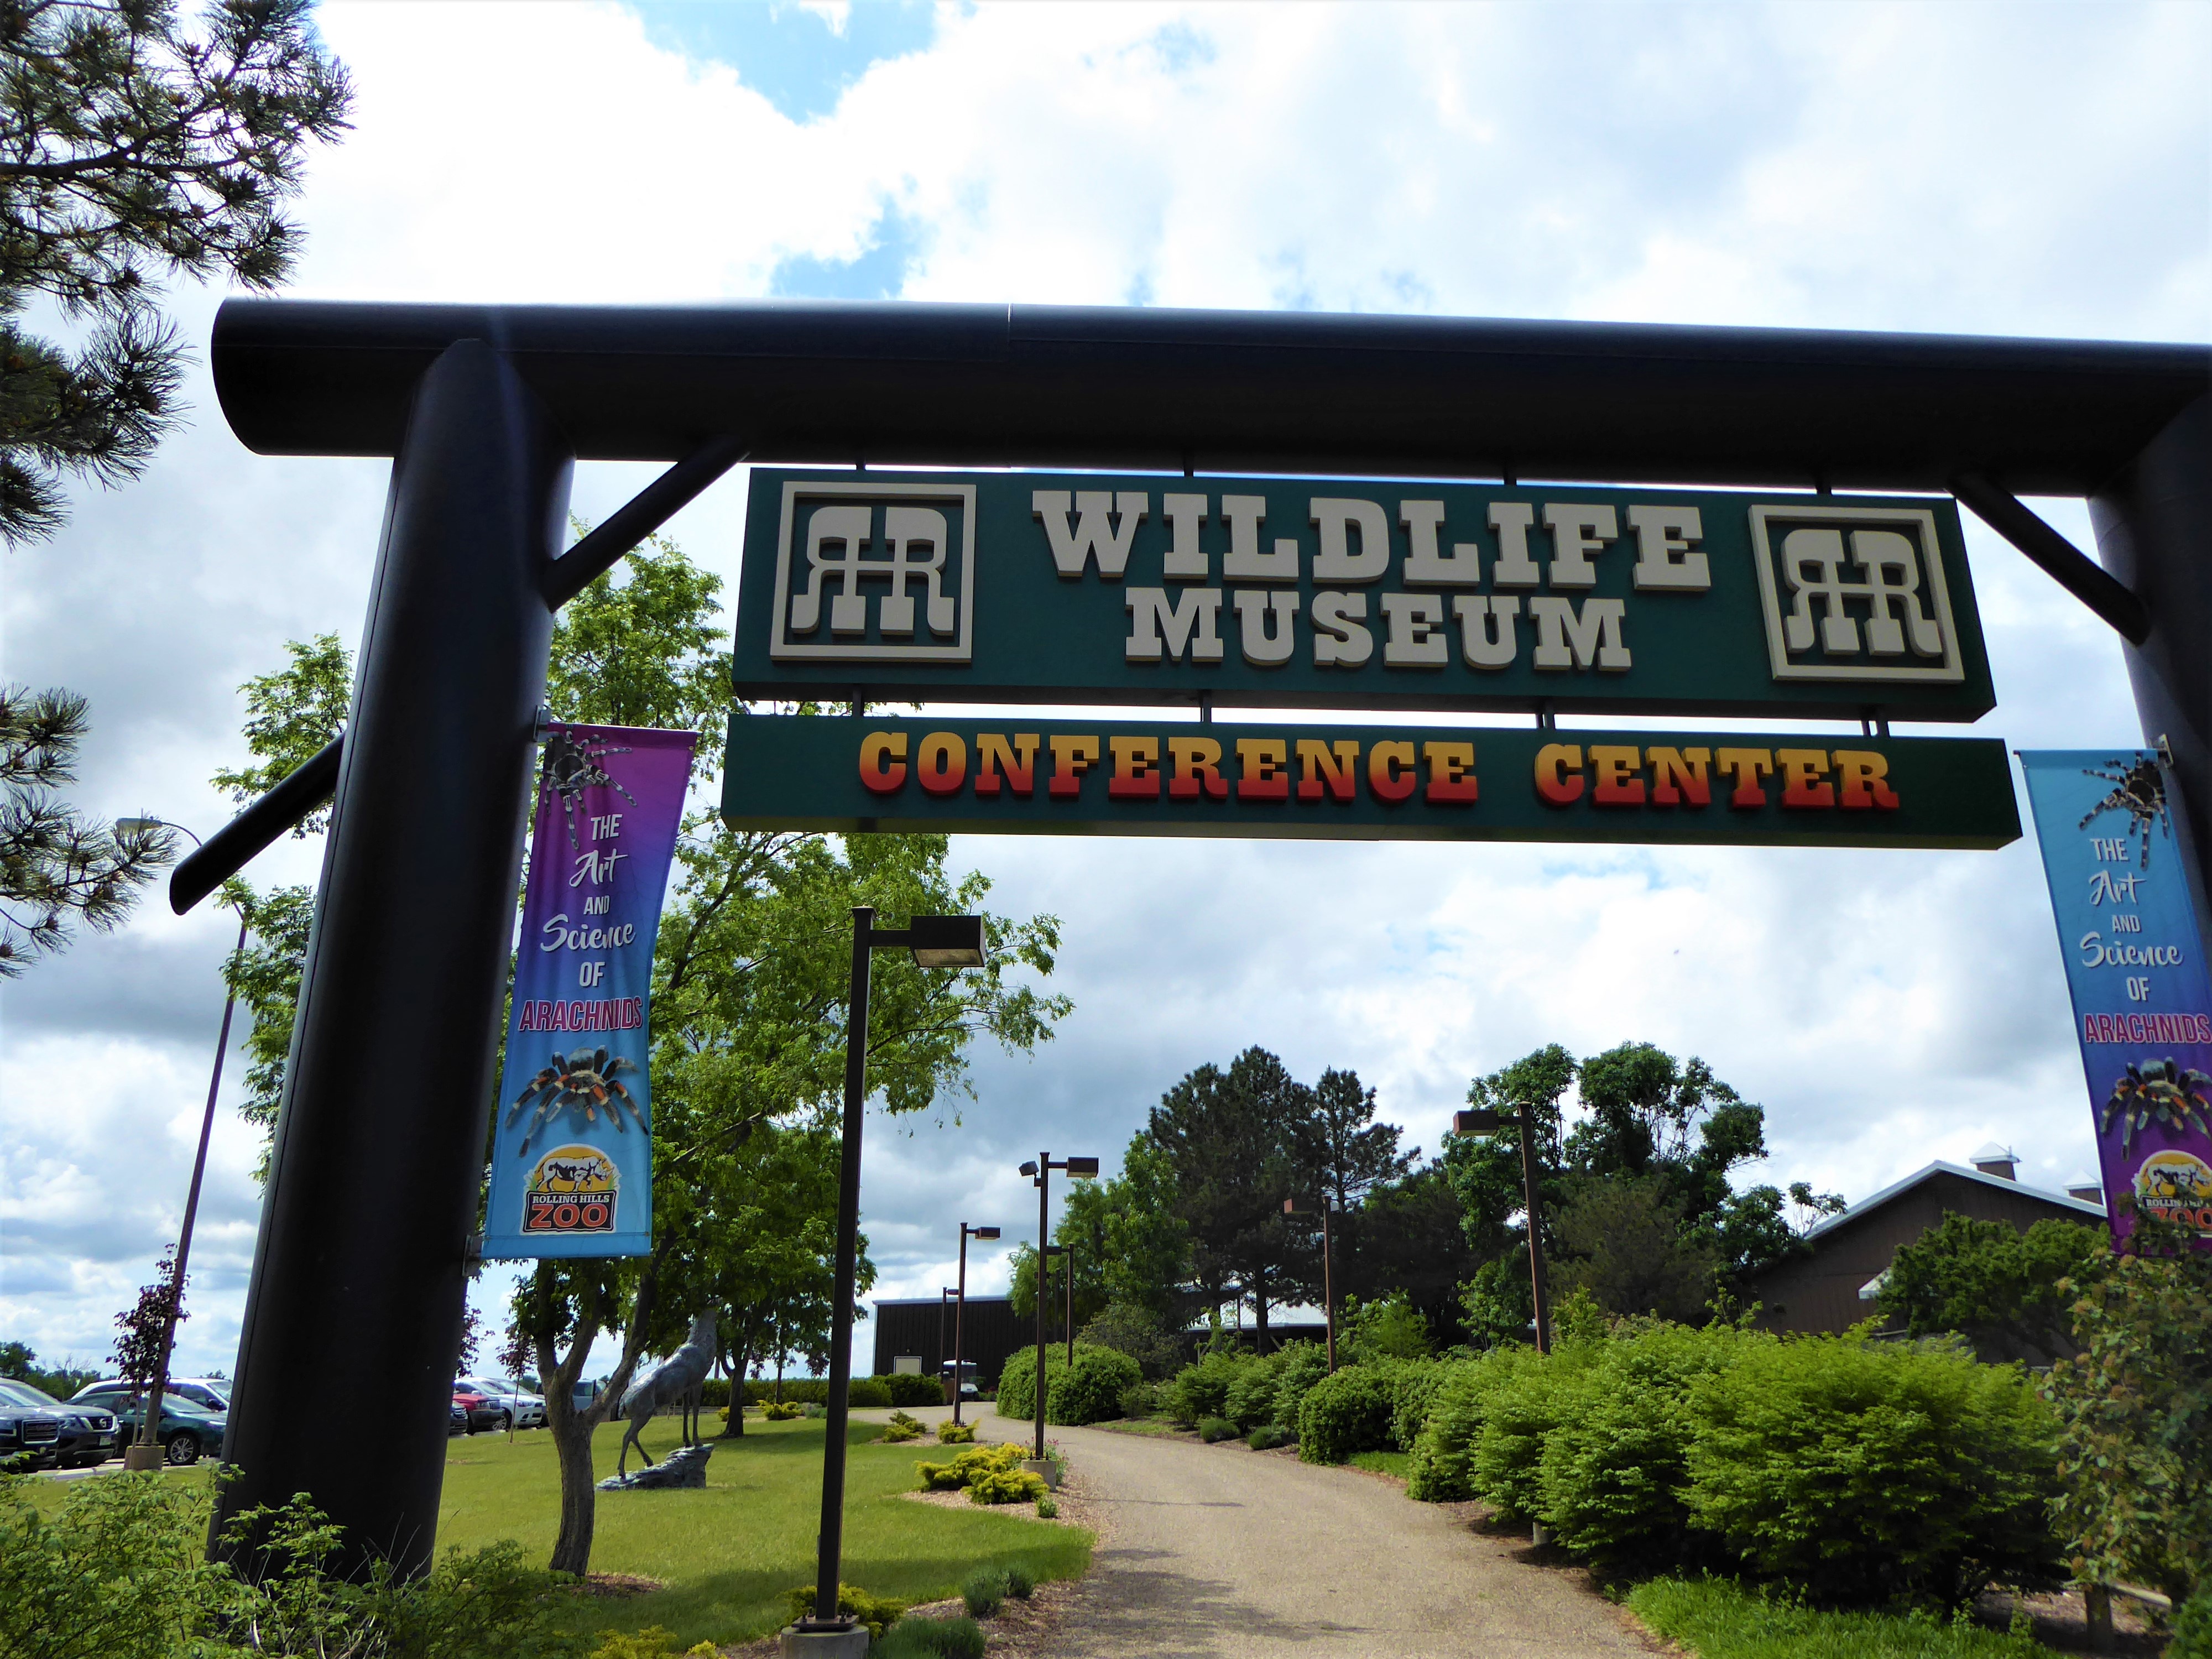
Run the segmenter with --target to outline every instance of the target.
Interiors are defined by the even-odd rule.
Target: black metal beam
[[[421,371],[454,338],[491,342],[544,403],[582,459],[676,460],[722,434],[761,460],[1322,471],[1794,485],[1948,491],[1955,474],[1978,471],[2014,494],[2085,495],[2104,484],[2212,382],[2212,349],[2203,346],[1408,317],[885,303],[758,302],[690,307],[410,306],[232,299],[217,315],[210,359],[225,415],[248,446],[268,453],[391,454]]]
[[[548,604],[556,609],[569,601],[745,457],[743,441],[720,435],[701,444],[574,544],[546,570],[545,590]]]
[[[2141,599],[2033,511],[1979,473],[1965,472],[1953,479],[1953,493],[1987,524],[2132,643],[2142,645],[2150,634],[2150,619]]]
[[[176,866],[168,889],[173,912],[183,915],[312,811],[331,799],[341,771],[342,737],[331,742],[244,809]]]

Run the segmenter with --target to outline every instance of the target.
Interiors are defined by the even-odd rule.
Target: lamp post
[[[867,1019],[872,951],[880,949],[908,948],[919,968],[976,968],[986,962],[983,919],[979,916],[915,916],[906,930],[876,929],[873,907],[854,907],[842,1137],[841,1176],[815,1613],[796,1626],[800,1635],[836,1638],[837,1645],[821,1644],[827,1652],[866,1651],[848,1649],[854,1620],[839,1613],[838,1597],[851,1359],[850,1334],[854,1315],[861,1136],[865,1106]]]
[[[1547,1354],[1550,1347],[1547,1279],[1540,1232],[1541,1212],[1533,1120],[1526,1104],[1515,1112],[1502,1113],[1489,1109],[1461,1110],[1455,1114],[1454,1131],[1459,1133],[1491,1133],[1510,1126],[1518,1130],[1524,1183],[1524,1203],[1528,1217],[1536,1352]]]
[[[1024,1163],[1018,1168],[1021,1174],[1030,1177],[1039,1192],[1038,1265],[1036,1295],[1035,1434],[1035,1458],[1041,1461],[1044,1456],[1046,1375],[1045,1305],[1046,1289],[1045,1276],[1048,1249],[1048,1176],[1053,1169],[1065,1170],[1072,1177],[1097,1177],[1100,1163],[1097,1157],[1073,1157],[1062,1161],[1051,1160],[1048,1152],[1041,1152],[1039,1161]]]
[[[1064,1297],[1063,1330],[1069,1366],[1073,1366],[1074,1345],[1073,1319],[1073,1260],[1072,1247],[1054,1244],[1046,1246],[1045,1255],[1048,1261],[1058,1259],[1062,1261]]]
[[[234,988],[227,995],[207,1098],[184,1212],[171,1286],[149,1396],[142,1411],[134,1444],[125,1449],[125,1468],[131,1471],[149,1470],[160,1466],[159,1424],[200,1194],[235,1000]],[[117,819],[115,830],[125,836],[149,835],[163,829],[175,830],[203,846],[202,839],[187,828],[150,817]],[[246,945],[249,925],[247,915],[241,907],[239,933],[233,956],[234,968]]]
[[[963,1222],[960,1225],[958,1284],[955,1310],[953,1357],[953,1420],[956,1425],[962,1421],[962,1401],[964,1309],[965,1255],[968,1239],[972,1237],[980,1240],[998,1240],[1002,1231],[997,1226],[973,1227]]]
[[[1328,1194],[1323,1193],[1319,1212],[1322,1221],[1324,1274],[1324,1308],[1327,1338],[1327,1364],[1332,1374],[1336,1366],[1336,1340],[1334,1320],[1333,1255],[1330,1224],[1330,1207]],[[1284,1213],[1287,1216],[1308,1216],[1315,1212],[1296,1210],[1293,1199],[1286,1198],[1284,1202]]]

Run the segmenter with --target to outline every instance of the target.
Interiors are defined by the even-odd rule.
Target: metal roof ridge
[[[1809,1240],[1888,1201],[1937,1173],[1947,1173],[2003,1190],[2027,1193],[2050,1202],[2105,1219],[2108,1214],[2104,1206],[2022,1182],[1938,1159],[1808,1230],[1804,1237]]]

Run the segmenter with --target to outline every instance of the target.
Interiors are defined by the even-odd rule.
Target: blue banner
[[[2139,750],[2022,751],[2021,755],[2061,942],[2097,1135],[2101,1173],[2116,1243],[2129,1236],[2138,1213],[2154,1214],[2195,1230],[2201,1248],[2212,1240],[2212,982],[2171,815],[2167,780],[2154,753]]]
[[[650,985],[658,923],[687,788],[696,733],[567,724],[551,727],[545,740],[497,1112],[483,1254],[487,1259],[647,1255],[651,1248]]]

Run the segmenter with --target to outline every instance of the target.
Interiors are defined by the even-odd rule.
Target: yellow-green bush
[[[1020,1502],[1032,1502],[1044,1497],[1050,1489],[1043,1478],[1034,1472],[1018,1468],[988,1470],[972,1478],[966,1487],[969,1501],[981,1504],[996,1504]]]
[[[975,1438],[975,1428],[972,1423],[956,1423],[948,1419],[941,1421],[937,1425],[936,1436],[939,1444],[973,1443]]]
[[[959,1490],[984,1475],[1018,1468],[1024,1460],[1025,1449],[1018,1444],[1003,1443],[971,1446],[957,1454],[950,1462],[917,1462],[915,1468],[926,1487],[932,1490]]]
[[[851,1615],[869,1630],[872,1638],[879,1641],[905,1613],[909,1603],[892,1598],[875,1596],[860,1588],[841,1583],[838,1589],[838,1612]],[[786,1592],[787,1603],[793,1624],[813,1616],[817,1604],[817,1587],[810,1584],[793,1587]]]
[[[902,1410],[893,1412],[882,1437],[887,1443],[898,1443],[911,1441],[921,1437],[926,1425]]]

